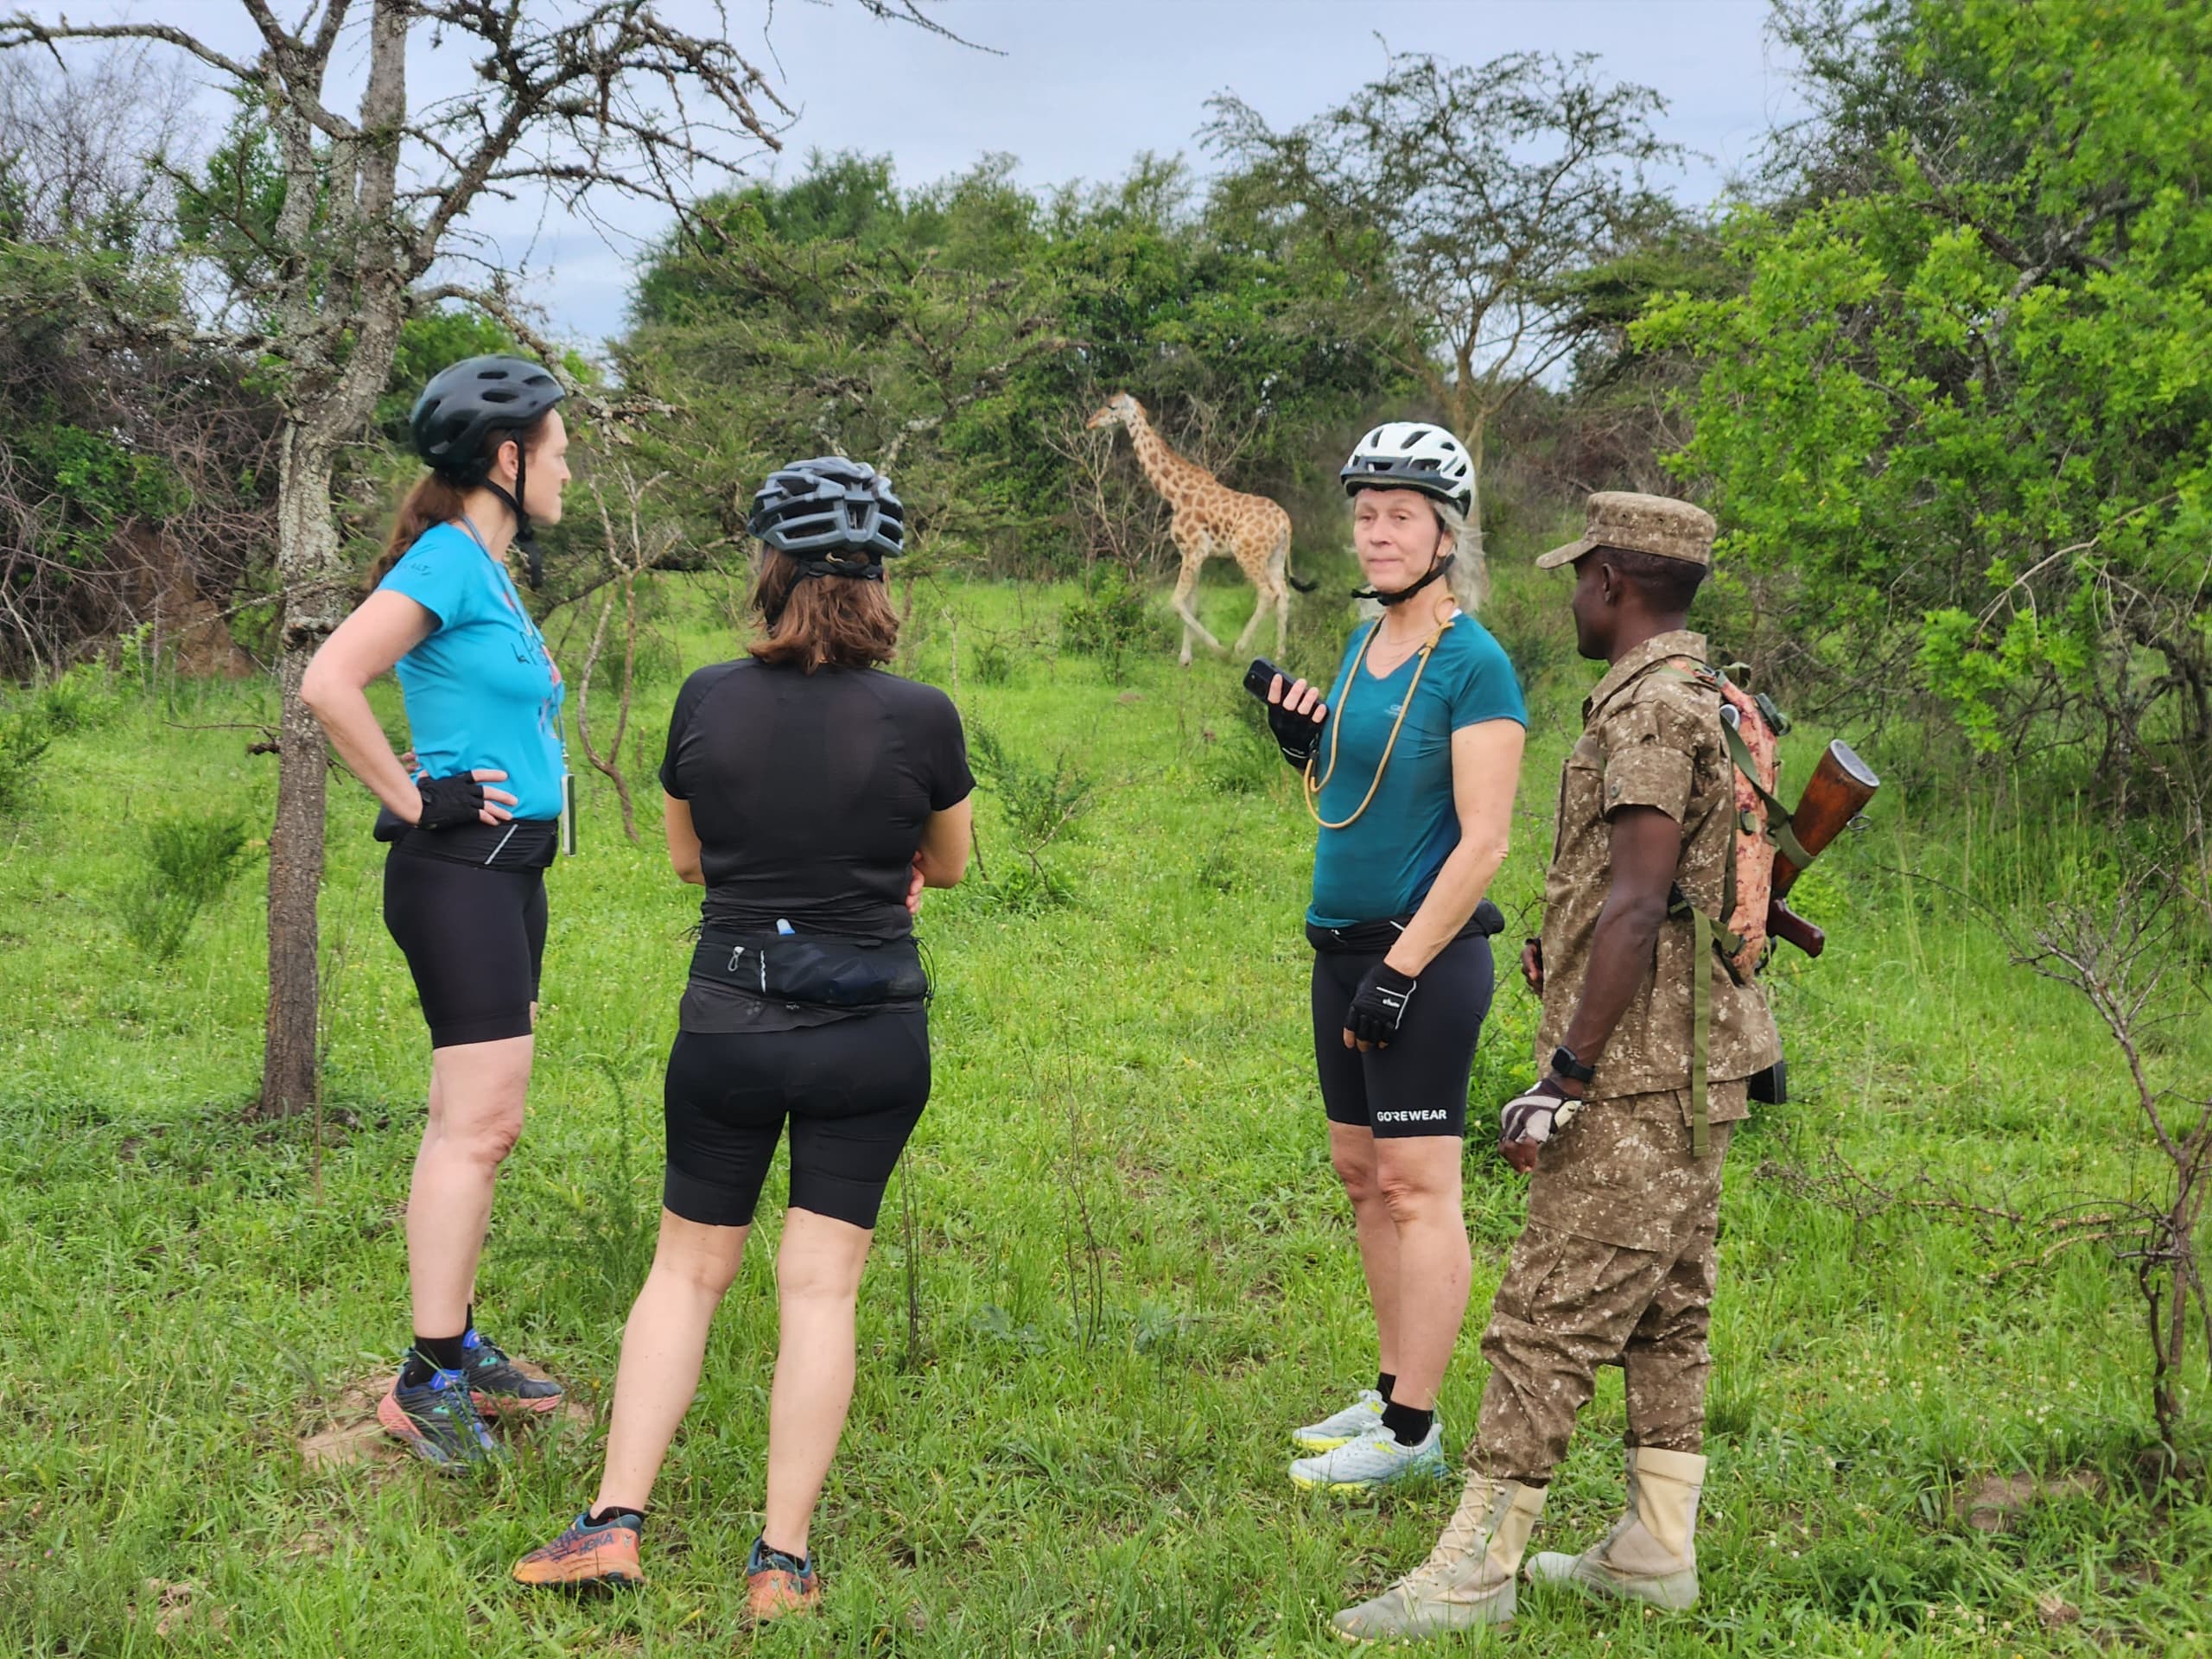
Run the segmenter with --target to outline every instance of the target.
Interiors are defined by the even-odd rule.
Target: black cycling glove
[[[428,830],[437,830],[478,822],[486,800],[483,785],[471,776],[454,776],[441,778],[425,778],[416,783],[423,807],[415,827]]]
[[[1292,711],[1282,702],[1268,704],[1268,721],[1284,760],[1294,768],[1303,772],[1315,753],[1322,718],[1313,712],[1302,714]]]
[[[1363,977],[1344,1015],[1344,1027],[1358,1043],[1385,1046],[1397,1035],[1418,982],[1379,961]]]

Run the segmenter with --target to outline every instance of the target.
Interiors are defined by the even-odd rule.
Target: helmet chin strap
[[[518,523],[514,542],[526,555],[528,583],[534,591],[542,587],[543,570],[543,559],[527,513],[521,503],[526,489],[526,456],[522,445],[517,442],[517,483],[512,494],[486,477],[482,485],[508,506]]]
[[[1447,554],[1434,563],[1426,574],[1404,588],[1390,593],[1385,593],[1370,587],[1354,590],[1351,597],[1360,600],[1374,600],[1388,609],[1402,604],[1446,574],[1453,564],[1456,555]]]

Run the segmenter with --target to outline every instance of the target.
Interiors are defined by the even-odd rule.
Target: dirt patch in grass
[[[1976,1530],[1993,1535],[2008,1530],[2033,1503],[2075,1496],[2096,1498],[2104,1493],[2104,1478],[2093,1471],[2077,1471],[2054,1476],[2041,1476],[2022,1471],[2005,1476],[1992,1475],[1960,1487],[1954,1497],[1954,1513]]]

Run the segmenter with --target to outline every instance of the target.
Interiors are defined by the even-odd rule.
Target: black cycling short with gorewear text
[[[741,1227],[750,1223],[785,1121],[790,1129],[790,1206],[873,1229],[891,1174],[928,1101],[931,1078],[926,1014],[918,1010],[878,1012],[804,1029],[718,1033],[679,1032],[669,1058],[664,1093],[667,1156],[663,1203],[673,1215],[703,1224]]]
[[[1440,1135],[1464,1138],[1471,1062],[1494,989],[1494,967],[1490,938],[1471,931],[1453,939],[1421,974],[1397,1036],[1388,1044],[1363,1052],[1343,1043],[1345,1012],[1366,971],[1381,959],[1381,952],[1317,950],[1312,980],[1312,1008],[1317,1068],[1326,1116],[1331,1122],[1370,1129],[1378,1138]]]
[[[383,906],[385,925],[407,959],[435,1049],[530,1035],[543,963],[549,915],[543,876],[556,830],[550,823],[519,823],[432,832],[411,830],[391,846],[385,862]]]

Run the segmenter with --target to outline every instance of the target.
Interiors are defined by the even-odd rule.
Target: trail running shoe
[[[642,1584],[645,1580],[639,1562],[642,1520],[628,1516],[617,1516],[601,1525],[592,1526],[588,1514],[582,1514],[556,1540],[521,1558],[511,1573],[517,1581],[528,1586],[581,1588]]]
[[[1316,1453],[1333,1450],[1373,1428],[1379,1422],[1385,1402],[1380,1393],[1370,1389],[1360,1390],[1353,1403],[1316,1423],[1294,1430],[1293,1442],[1306,1452]]]
[[[823,1599],[818,1575],[811,1560],[803,1561],[766,1546],[764,1538],[756,1538],[747,1561],[747,1623],[762,1624],[794,1614],[811,1612],[818,1608]]]
[[[459,1370],[436,1370],[422,1384],[409,1388],[396,1381],[393,1389],[378,1404],[377,1414],[381,1426],[426,1461],[442,1471],[458,1472],[499,1461],[505,1455],[487,1430]]]
[[[1374,1428],[1319,1456],[1294,1461],[1290,1466],[1290,1480],[1300,1488],[1343,1493],[1370,1491],[1397,1484],[1446,1479],[1451,1474],[1442,1452],[1440,1424],[1433,1424],[1425,1440],[1412,1446],[1401,1446],[1389,1430],[1378,1422]]]
[[[563,1395],[561,1386],[550,1379],[526,1375],[499,1348],[472,1326],[463,1337],[471,1395],[479,1411],[489,1414],[550,1412],[559,1405]]]

